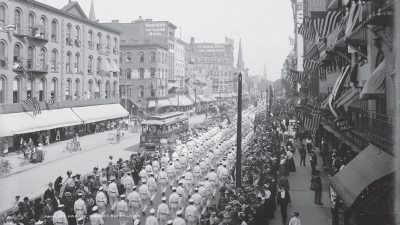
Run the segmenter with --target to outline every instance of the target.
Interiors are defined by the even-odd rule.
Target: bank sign
[[[145,33],[144,31],[145,36],[167,36],[167,23],[165,22],[147,22],[143,25],[145,25]]]

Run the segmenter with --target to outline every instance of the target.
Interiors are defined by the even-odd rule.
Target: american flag
[[[36,116],[36,114],[41,114],[41,112],[39,102],[38,102],[36,97],[35,97],[22,101],[33,109],[33,115]]]
[[[53,105],[56,101],[58,99],[54,98],[51,98],[45,102],[49,105]]]

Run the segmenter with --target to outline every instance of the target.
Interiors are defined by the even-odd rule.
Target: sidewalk
[[[293,156],[296,167],[296,172],[291,172],[288,177],[289,181],[290,189],[289,193],[291,198],[292,206],[287,209],[287,221],[288,223],[293,216],[293,212],[296,211],[300,213],[299,217],[302,223],[306,225],[331,225],[331,217],[329,195],[329,189],[328,176],[329,172],[324,171],[322,167],[322,159],[319,154],[319,150],[316,148],[316,152],[318,160],[316,169],[320,171],[323,188],[322,195],[322,201],[323,205],[318,205],[314,204],[314,191],[310,190],[311,180],[311,168],[309,160],[309,155],[306,156],[306,166],[299,166],[300,160],[300,154],[296,151]],[[282,219],[279,206],[274,213],[275,215],[275,220],[269,220],[269,225],[282,225]]]
[[[7,157],[2,157],[2,159],[9,160],[14,167],[14,172],[7,176],[8,177],[22,172],[36,167],[68,157],[74,155],[106,145],[109,145],[108,134],[116,132],[115,128],[114,130],[101,132],[94,135],[92,134],[80,137],[82,151],[74,152],[71,153],[67,152],[62,152],[68,142],[72,140],[67,140],[54,143],[44,147],[44,151],[46,151],[46,155],[44,160],[42,163],[30,164],[23,166],[19,166],[20,160],[23,156],[23,154],[18,154],[14,152],[10,153]],[[124,137],[120,140],[122,141],[126,139],[134,137],[139,135],[139,133],[132,133],[128,131],[123,131]]]

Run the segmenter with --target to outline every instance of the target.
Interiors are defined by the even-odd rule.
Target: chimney
[[[191,37],[191,45],[193,45],[195,41],[194,37]]]

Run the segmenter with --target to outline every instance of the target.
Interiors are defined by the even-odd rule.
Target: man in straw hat
[[[52,217],[54,213],[54,209],[52,204],[52,200],[49,198],[48,198],[44,201],[46,201],[46,205],[43,209],[43,218],[46,222],[51,224],[52,222]]]

